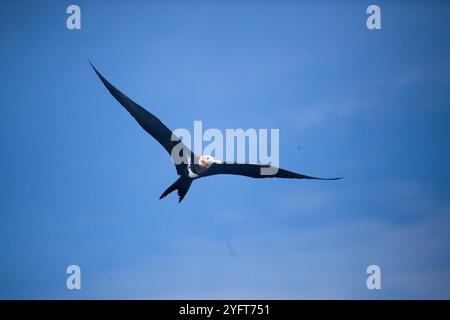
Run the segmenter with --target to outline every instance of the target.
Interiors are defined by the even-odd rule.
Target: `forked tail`
[[[177,195],[178,193],[179,200],[179,204],[183,199],[187,193],[191,185],[192,181],[193,180],[182,176],[179,178],[171,185],[164,191],[160,197],[160,199],[162,199],[172,192],[176,190],[178,190]]]

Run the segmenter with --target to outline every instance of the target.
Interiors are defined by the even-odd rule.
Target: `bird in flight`
[[[174,135],[157,117],[133,101],[107,81],[91,62],[90,63],[95,72],[112,96],[132,115],[142,128],[161,144],[164,149],[169,153],[175,165],[177,173],[180,177],[161,194],[160,199],[165,197],[176,189],[180,203],[187,193],[193,181],[197,179],[209,176],[223,174],[239,175],[254,178],[280,178],[303,179],[330,180],[337,180],[342,178],[319,178],[305,175],[278,168],[272,167],[268,165],[224,162],[216,159],[209,155],[197,155],[186,147],[181,140]]]

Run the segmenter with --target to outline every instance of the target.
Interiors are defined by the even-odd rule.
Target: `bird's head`
[[[208,169],[212,164],[217,163],[221,163],[220,160],[217,160],[212,157],[212,156],[207,155],[203,155],[198,158],[198,164],[201,169],[204,170]]]

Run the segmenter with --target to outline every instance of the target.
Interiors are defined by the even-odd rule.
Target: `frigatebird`
[[[303,179],[330,180],[337,180],[342,178],[321,178],[304,175],[268,165],[259,164],[237,163],[223,162],[214,158],[209,155],[198,155],[188,149],[186,145],[178,138],[154,115],[136,103],[120,91],[104,78],[91,62],[90,63],[95,72],[112,96],[131,114],[144,130],[160,143],[172,158],[179,178],[162,193],[160,200],[172,192],[177,190],[180,203],[187,193],[193,181],[197,179],[209,176],[223,174],[239,175],[254,178],[280,178]],[[270,175],[266,172],[274,172]]]

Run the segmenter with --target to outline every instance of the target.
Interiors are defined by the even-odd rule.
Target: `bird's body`
[[[106,80],[92,64],[90,64],[100,79],[111,94],[135,119],[143,129],[159,142],[172,158],[176,168],[177,173],[180,177],[170,186],[166,189],[160,197],[161,200],[176,189],[179,197],[179,202],[181,202],[187,193],[193,181],[197,179],[209,176],[221,174],[228,174],[245,176],[253,178],[280,178],[303,179],[328,180],[335,180],[341,178],[334,178],[328,179],[313,177],[289,171],[279,168],[275,168],[267,165],[255,164],[229,163],[214,159],[211,155],[197,155],[187,148],[180,139],[173,134],[158,118],[136,103],[126,96]]]
[[[214,159],[212,156],[204,155],[202,155],[198,157],[197,163],[189,161],[188,166],[187,164],[188,175],[190,178],[195,179],[201,178],[204,174],[209,168],[212,164],[219,164],[223,163],[219,160]]]

